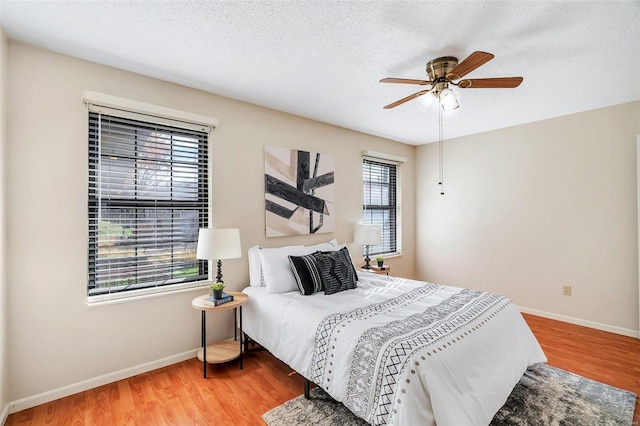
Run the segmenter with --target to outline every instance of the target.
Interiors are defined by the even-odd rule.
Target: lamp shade
[[[357,224],[355,230],[354,239],[354,243],[362,245],[378,245],[382,244],[382,231],[381,227],[376,225],[362,224]]]
[[[196,257],[199,259],[229,259],[238,258],[242,257],[239,228],[200,228],[199,233]]]
[[[440,100],[443,111],[449,111],[457,109],[459,106],[455,93],[449,88],[446,88],[440,92]]]

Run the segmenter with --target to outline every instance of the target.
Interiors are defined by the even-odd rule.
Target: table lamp
[[[198,259],[213,260],[217,260],[217,268],[216,283],[223,283],[222,276],[222,260],[238,258],[242,257],[241,249],[239,228],[201,228],[199,232],[196,257]]]
[[[382,230],[380,226],[367,224],[357,224],[355,229],[354,242],[356,244],[364,245],[366,254],[365,259],[366,264],[361,268],[366,269],[371,269],[369,254],[369,247],[372,245],[378,245],[382,244]]]

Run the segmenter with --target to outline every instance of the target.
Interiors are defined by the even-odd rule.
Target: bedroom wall
[[[6,193],[6,156],[7,134],[7,75],[8,41],[3,30],[0,26],[0,425],[4,422],[6,415],[6,410],[8,402],[7,359],[7,324],[8,320],[7,309],[7,292],[6,243],[6,207],[5,203]]]
[[[445,141],[446,196],[440,196],[435,188],[424,182],[436,182],[438,171],[438,148],[436,143],[419,147],[416,154],[417,258],[417,277],[424,280],[497,292],[507,295],[518,305],[538,313],[629,335],[638,335],[638,300],[636,174],[636,135],[640,133],[640,101]],[[572,296],[562,296],[562,285],[572,285]]]
[[[362,216],[361,151],[368,149],[409,158],[402,168],[403,202],[403,256],[389,260],[395,272],[412,278],[415,269],[414,168],[412,147],[127,72],[10,42],[9,47],[9,106],[11,110],[8,150],[8,271],[10,286],[9,303],[9,397],[14,411],[106,382],[140,371],[140,366],[153,368],[195,356],[192,350],[200,345],[199,312],[190,307],[192,298],[203,293],[203,289],[90,307],[86,302],[87,246],[87,111],[81,100],[82,88],[218,118],[219,126],[212,134],[213,225],[217,227],[240,227],[244,258],[225,262],[225,280],[230,290],[240,290],[249,282],[246,249],[253,245],[278,246],[293,244],[311,244],[335,238],[340,242],[352,242],[354,225]],[[264,165],[263,146],[267,144],[322,152],[335,157],[337,228],[334,233],[303,237],[266,238],[264,227]],[[208,315],[208,337],[228,337],[232,331],[230,315]]]

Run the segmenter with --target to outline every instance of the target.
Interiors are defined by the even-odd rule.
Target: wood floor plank
[[[290,375],[292,369],[260,347],[254,345],[245,358],[244,369],[240,371],[238,361],[208,366],[208,379],[202,379],[202,364],[196,358],[93,389],[12,414],[7,419],[6,426],[70,425],[74,426],[111,424],[144,426],[149,425],[263,425],[261,414],[302,393],[303,379],[297,374]],[[601,382],[640,394],[640,340],[526,314],[524,317],[547,355],[549,364]],[[634,421],[640,425],[640,401],[637,400]]]

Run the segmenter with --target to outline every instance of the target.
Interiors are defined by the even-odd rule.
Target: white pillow
[[[304,255],[311,254],[317,251],[335,251],[339,249],[338,244],[336,239],[331,240],[331,241],[310,246],[304,246],[300,255]]]
[[[259,254],[260,246],[256,245],[248,249],[249,272],[250,276],[250,285],[257,287],[264,286],[264,282],[263,277],[261,261]]]
[[[281,248],[262,248],[258,245],[248,248],[248,255],[250,279],[250,285],[257,287],[264,287],[265,285],[263,269],[260,253],[262,250],[271,251],[277,251],[282,250],[287,251],[292,250],[294,251],[303,247],[302,245],[279,247]]]
[[[287,246],[282,248],[260,249],[259,254],[261,260],[264,282],[268,293],[283,293],[291,291],[298,291],[298,287],[288,259],[288,255],[297,256],[302,255],[303,246]]]

